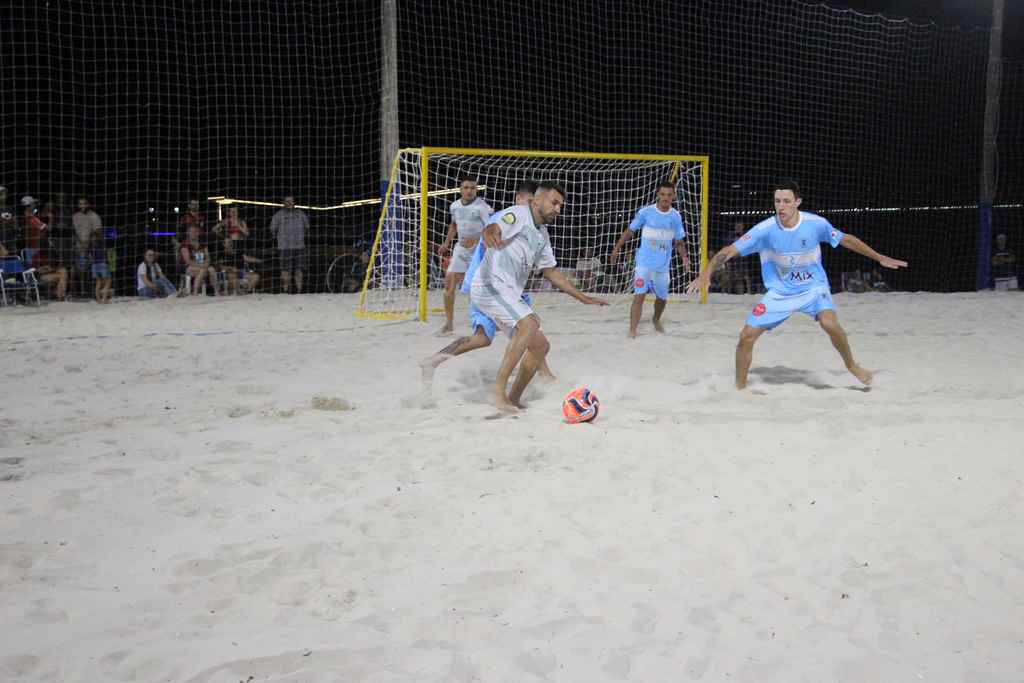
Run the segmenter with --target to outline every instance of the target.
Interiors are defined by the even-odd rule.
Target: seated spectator
[[[145,252],[143,262],[139,264],[137,271],[137,293],[140,298],[160,298],[175,295],[177,290],[171,282],[165,277],[160,265],[156,260],[155,250],[149,249]]]
[[[891,290],[888,284],[884,279],[882,274],[878,268],[874,268],[871,272],[864,271],[863,276],[863,280],[867,288],[873,291],[880,292],[889,292]]]
[[[209,250],[201,236],[201,230],[198,225],[193,224],[188,227],[187,239],[179,245],[179,258],[187,276],[191,281],[191,286],[188,291],[183,290],[183,295],[200,293],[205,282],[208,278],[216,296],[218,283],[216,268],[211,264]]]
[[[996,238],[996,249],[991,261],[994,289],[999,291],[1014,290],[1018,288],[1016,255],[1007,248],[1007,236],[999,233]]]
[[[370,259],[370,253],[365,247],[365,245],[356,245],[363,247],[355,260],[354,260],[349,272],[344,279],[343,288],[343,292],[350,293],[361,291],[364,282]]]
[[[231,293],[249,293],[255,290],[260,278],[257,267],[263,261],[248,253],[247,242],[239,235],[235,238],[226,238],[223,243],[223,250],[221,267],[226,279],[226,292]]]
[[[25,263],[26,267],[35,269],[36,278],[41,283],[53,289],[53,293],[56,299],[62,301],[67,301],[67,289],[69,280],[68,271],[60,265],[51,265],[46,250],[36,250],[32,255],[32,260]],[[25,249],[26,257],[29,250]]]

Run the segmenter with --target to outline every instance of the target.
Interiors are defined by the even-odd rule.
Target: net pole
[[[1001,53],[1004,7],[1004,0],[993,0],[992,11],[992,27],[990,33],[986,88],[986,99],[983,140],[983,158],[980,181],[979,216],[979,225],[977,243],[976,289],[980,290],[989,288],[991,277],[991,264],[993,201],[995,193],[995,170],[997,155],[997,141],[1002,69]]]
[[[709,157],[704,157],[701,162],[701,173],[702,177],[701,184],[701,234],[700,257],[700,268],[698,272],[702,271],[707,264],[708,260],[708,253],[709,191],[709,183],[710,179],[709,164]],[[706,304],[708,297],[708,288],[706,287],[701,289],[700,304]]]
[[[382,0],[381,7],[381,117],[380,172],[382,199],[387,188],[392,160],[396,158],[399,147],[398,72],[397,15],[396,0]]]
[[[429,264],[428,253],[428,227],[429,179],[428,175],[430,150],[425,147],[421,153],[420,161],[421,167],[420,172],[421,176],[420,219],[420,260],[419,283],[419,321],[427,322],[427,289]]]

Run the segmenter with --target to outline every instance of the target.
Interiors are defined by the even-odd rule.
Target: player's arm
[[[690,294],[706,288],[710,286],[711,275],[729,260],[740,255],[739,251],[735,245],[731,244],[724,247],[713,256],[695,279],[691,282],[687,288],[687,293]]]
[[[681,240],[676,240],[673,242],[673,246],[679,257],[685,269],[689,270],[690,266],[690,259],[687,251],[686,250],[686,245],[685,238]]]
[[[450,247],[454,240],[455,236],[457,233],[457,226],[454,221],[449,224],[448,232],[442,244],[438,246],[437,253],[442,256]]]
[[[584,304],[605,306],[609,303],[604,300],[588,296],[579,291],[567,277],[556,267],[549,267],[541,270],[542,276],[558,289],[568,294]]]
[[[621,249],[630,238],[635,234],[631,227],[625,228],[620,237],[614,246],[609,256],[609,263],[614,264],[617,262]]]
[[[880,254],[860,239],[852,235],[844,234],[839,244],[868,258],[877,262],[884,267],[892,269],[897,269],[901,267],[907,267],[907,262],[893,258]]]

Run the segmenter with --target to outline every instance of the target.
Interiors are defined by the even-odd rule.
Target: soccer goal
[[[628,244],[615,265],[607,263],[613,245],[640,207],[654,202],[658,183],[670,181],[677,187],[676,207],[685,221],[690,269],[685,269],[677,256],[673,256],[671,292],[681,293],[707,258],[709,158],[704,156],[499,150],[426,147],[400,150],[392,165],[357,314],[386,319],[428,319],[428,291],[442,288],[448,254],[437,254],[450,222],[449,207],[459,199],[460,177],[475,178],[479,193],[496,211],[513,203],[516,185],[525,180],[560,182],[566,191],[566,203],[559,218],[550,228],[553,249],[560,268],[584,291],[607,293],[632,291],[633,253],[640,243],[639,236]],[[532,290],[548,286],[544,279],[534,278],[527,287]]]

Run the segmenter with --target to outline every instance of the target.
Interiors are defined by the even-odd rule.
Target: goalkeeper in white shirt
[[[438,255],[443,257],[457,237],[445,277],[444,302],[446,321],[439,334],[448,334],[453,331],[454,305],[456,296],[479,240],[482,231],[493,211],[486,201],[477,196],[477,178],[463,175],[460,179],[460,198],[452,203],[449,210],[451,218],[447,235],[437,251]]]

